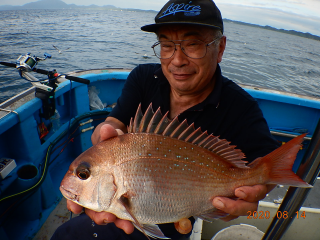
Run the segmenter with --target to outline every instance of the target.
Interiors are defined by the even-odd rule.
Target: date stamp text
[[[289,217],[288,212],[286,211],[277,211],[274,217],[271,216],[269,211],[248,211],[247,214],[248,214],[247,219],[269,219],[270,217],[274,218],[283,219],[288,219]],[[300,211],[296,211],[294,216],[293,216],[289,218],[297,218],[297,219],[301,218],[305,219],[306,217],[305,211],[304,211],[300,213],[298,212]]]

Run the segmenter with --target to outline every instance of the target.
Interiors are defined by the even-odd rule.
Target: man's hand
[[[121,135],[126,131],[126,127],[122,122],[117,119],[112,117],[108,117],[105,122],[100,123],[95,129],[91,137],[92,144],[94,145],[109,138],[119,135]]]
[[[101,225],[105,225],[112,222],[119,228],[121,228],[125,233],[130,234],[134,231],[134,227],[130,221],[119,219],[113,214],[106,212],[96,212],[92,210],[88,209],[85,209],[85,212],[96,224]],[[69,200],[67,200],[67,208],[74,213],[77,214],[81,213],[83,209],[83,207]]]
[[[246,186],[240,187],[235,190],[235,196],[240,199],[234,200],[229,198],[223,197],[217,197],[213,199],[213,206],[220,210],[230,214],[230,215],[224,218],[220,219],[224,221],[229,221],[234,219],[240,216],[247,216],[249,211],[253,212],[257,210],[259,201],[265,198],[266,194],[273,189],[276,185],[257,185],[253,186]]]

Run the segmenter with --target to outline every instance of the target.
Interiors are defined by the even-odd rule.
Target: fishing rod
[[[24,79],[30,82],[35,88],[35,96],[42,100],[43,107],[43,111],[41,115],[44,119],[48,119],[53,116],[54,116],[56,108],[55,105],[55,90],[58,86],[58,80],[60,77],[64,77],[69,80],[85,84],[90,84],[89,80],[77,77],[64,74],[60,74],[54,69],[51,71],[49,71],[37,68],[36,67],[39,62],[51,58],[51,54],[44,53],[44,57],[40,57],[32,56],[29,52],[25,55],[21,55],[16,61],[16,63],[0,62],[0,64],[5,66],[10,67],[16,68],[19,72],[20,76]],[[40,74],[47,75],[47,79],[41,80],[38,79],[31,74],[31,72],[35,72]]]
[[[30,53],[25,54],[27,55],[22,55],[17,59],[16,63],[0,62],[0,64],[9,67],[17,68],[21,74],[25,74],[32,71],[38,73],[45,75],[49,75],[51,73],[55,71],[56,70],[50,71],[36,68],[36,65],[41,61],[43,61],[47,59],[47,58],[51,58],[51,55],[47,53],[44,53],[44,58],[37,57],[35,56],[31,56]],[[60,76],[64,76],[66,79],[85,84],[90,84],[90,80],[63,74],[65,75],[58,75]],[[43,88],[42,87],[38,85],[35,86]],[[36,80],[37,82],[40,80]]]

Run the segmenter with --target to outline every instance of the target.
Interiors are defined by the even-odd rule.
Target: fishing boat
[[[65,206],[65,200],[59,190],[60,183],[70,164],[78,155],[92,146],[91,137],[94,127],[106,118],[117,100],[131,69],[102,69],[79,71],[61,75],[53,71],[47,71],[34,67],[39,59],[26,55],[18,59],[17,64],[1,62],[1,64],[18,69],[21,76],[33,80],[33,87],[0,104],[0,240],[35,239],[49,239],[52,233],[59,225],[68,220],[70,215]],[[210,239],[234,225],[247,229],[249,236],[253,236],[254,231],[262,232],[263,239],[280,239],[285,232],[284,239],[319,239],[320,207],[319,200],[314,201],[319,204],[300,208],[309,192],[319,199],[320,188],[316,181],[319,170],[320,128],[318,124],[320,117],[320,99],[244,85],[242,87],[258,101],[272,133],[279,142],[285,142],[302,133],[308,133],[293,167],[295,172],[315,188],[311,189],[285,188],[279,187],[272,191],[266,199],[260,203],[258,211],[239,218],[228,223],[218,220],[213,223],[207,223],[197,220],[191,238],[195,240]],[[48,81],[38,83],[33,72],[48,75]]]

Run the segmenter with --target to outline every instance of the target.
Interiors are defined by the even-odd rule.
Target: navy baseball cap
[[[156,32],[159,27],[169,25],[177,24],[181,24],[200,25],[214,28],[220,30],[223,34],[223,22],[221,14],[215,3],[211,0],[169,0],[164,6],[155,17],[155,24],[146,25],[140,28],[141,30],[149,32]]]

